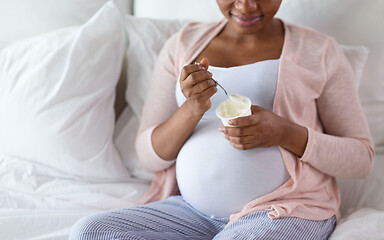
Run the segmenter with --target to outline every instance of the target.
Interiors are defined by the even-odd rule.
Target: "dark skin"
[[[210,98],[217,92],[215,83],[211,80],[212,75],[208,70],[210,64],[220,67],[230,67],[248,64],[260,61],[280,58],[284,42],[284,28],[281,22],[274,17],[281,4],[281,0],[217,0],[217,3],[228,22],[224,28],[197,57],[195,61],[200,63],[200,65],[193,64],[187,65],[182,69],[180,80],[181,90],[187,100],[167,121],[155,128],[152,137],[152,142],[155,150],[159,156],[166,160],[175,159],[179,151],[192,132],[204,114],[211,106]],[[221,126],[220,130],[231,145],[238,149],[244,150],[263,147],[280,146],[301,157],[304,153],[308,137],[307,129],[276,114],[259,106],[252,105],[252,115],[235,119],[230,122],[232,127]],[[170,140],[168,135],[178,136]]]
[[[242,4],[238,4],[239,10],[234,5],[234,1],[222,0],[217,0],[219,6],[224,16],[228,19],[228,23],[224,28],[197,57],[195,61],[200,62],[204,57],[209,59],[210,64],[219,67],[230,67],[244,65],[260,61],[272,59],[279,59],[281,54],[284,41],[284,29],[280,20],[273,18],[278,8],[280,1],[261,1],[266,5],[262,13],[259,7],[252,7],[251,1],[248,1],[248,8],[246,3]],[[262,15],[261,21],[265,21],[267,23],[254,24],[254,26],[244,27],[239,27],[237,22],[233,19],[233,15],[257,16]]]

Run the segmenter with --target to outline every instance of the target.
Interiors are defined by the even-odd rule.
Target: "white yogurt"
[[[225,126],[229,126],[228,121],[235,118],[251,115],[251,100],[247,97],[237,94],[231,94],[227,99],[220,103],[216,109],[216,114],[222,121]]]

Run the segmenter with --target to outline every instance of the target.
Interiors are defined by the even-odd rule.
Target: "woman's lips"
[[[262,15],[260,16],[248,16],[232,15],[232,16],[236,22],[240,25],[245,27],[250,26],[254,24],[259,21],[262,17]]]

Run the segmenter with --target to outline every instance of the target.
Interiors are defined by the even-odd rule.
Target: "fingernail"
[[[219,130],[220,132],[224,132],[224,128],[221,126],[220,125]]]

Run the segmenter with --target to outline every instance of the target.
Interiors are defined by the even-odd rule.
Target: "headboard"
[[[10,1],[4,0],[0,0],[0,46],[13,41],[64,27],[79,25],[85,22],[105,3],[110,0],[68,0],[62,1],[40,0],[31,1],[21,0],[14,0]],[[132,0],[113,0],[119,7],[122,13],[132,13]]]
[[[213,21],[222,18],[222,15],[216,3],[216,0],[150,0],[133,0],[133,15],[141,17],[146,17],[162,19],[185,19],[197,21],[206,21],[204,22]]]

